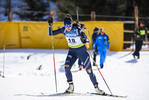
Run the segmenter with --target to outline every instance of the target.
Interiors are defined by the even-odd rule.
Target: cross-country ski
[[[91,92],[83,93],[67,93],[65,92],[52,94],[45,95],[42,91],[41,93],[42,95],[49,96],[76,96],[74,95],[79,96],[96,96],[94,95],[99,96],[111,97],[122,98],[127,98],[127,96],[116,95],[110,94],[106,94],[108,93],[104,94],[92,93]]]

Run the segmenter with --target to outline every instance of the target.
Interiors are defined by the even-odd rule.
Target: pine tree
[[[42,21],[47,19],[45,18],[44,20],[44,16],[48,14],[44,13],[45,11],[46,13],[48,6],[49,8],[49,3],[46,2],[42,0],[23,0],[23,2],[27,5],[22,7],[23,12],[18,12],[15,13],[20,16],[21,19],[28,21]],[[30,11],[34,11],[35,12],[30,12]],[[28,11],[26,12],[23,11]]]
[[[75,10],[75,6],[73,2],[75,0],[70,1],[72,0],[60,0],[57,4],[58,9],[57,14],[59,16],[59,20],[63,20],[66,15],[67,14],[71,14],[73,18],[74,13],[75,14],[76,14]]]
[[[66,13],[72,14],[76,16],[75,13],[76,15],[76,10],[74,5],[77,5],[79,8],[79,13],[82,14],[90,15],[91,13],[91,11],[95,11],[96,13],[96,15],[115,15],[119,16],[117,15],[121,16],[123,12],[123,8],[120,8],[122,4],[123,6],[125,2],[125,0],[84,0],[86,1],[80,0],[59,0],[58,5],[57,4],[58,9],[57,16],[58,14],[59,18],[64,18],[64,15],[68,14]],[[80,17],[80,19],[81,21],[86,20],[90,20],[90,16],[86,17],[88,16],[82,17],[84,16]],[[106,20],[106,19],[107,18],[103,19]]]

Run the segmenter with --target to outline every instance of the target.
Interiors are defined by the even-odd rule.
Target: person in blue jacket
[[[61,34],[60,33],[64,35],[68,43],[69,49],[65,62],[65,73],[67,80],[68,84],[69,82],[69,87],[67,88],[65,92],[68,93],[72,93],[74,90],[73,80],[71,70],[72,66],[79,57],[83,63],[84,68],[85,66],[86,71],[88,74],[92,83],[93,83],[94,87],[96,92],[100,94],[105,94],[105,92],[104,91],[99,89],[97,79],[96,81],[96,77],[93,72],[91,65],[90,57],[84,44],[85,43],[89,42],[88,38],[87,37],[83,31],[82,31],[80,27],[77,26],[77,24],[73,23],[73,21],[71,17],[71,15],[67,14],[67,15],[64,20],[64,27],[60,27],[59,29],[52,31],[51,30],[51,26],[53,22],[53,20],[51,17],[48,21],[49,25],[49,35],[51,36],[53,33],[53,37],[55,35]]]
[[[93,50],[94,52],[97,46],[97,49],[100,56],[100,68],[103,68],[105,60],[106,60],[106,54],[108,50],[109,52],[110,44],[108,35],[105,34],[104,28],[102,28],[100,29],[100,33],[96,38],[96,40],[93,45]]]

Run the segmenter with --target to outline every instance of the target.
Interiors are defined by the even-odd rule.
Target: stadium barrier
[[[48,27],[49,27],[47,22],[0,22],[0,49],[2,49],[4,44],[6,46],[6,50],[8,47],[9,49],[18,48],[30,48],[47,49],[51,49],[52,47],[51,38],[48,34]],[[85,21],[83,22],[88,30],[89,30],[90,36],[88,36],[90,41],[90,45],[89,49],[92,49],[92,41],[91,36],[92,38],[93,31],[96,26],[100,28],[104,28],[105,29],[105,33],[109,36],[110,40],[110,50],[113,51],[122,51],[123,49],[123,38],[124,24],[123,22],[105,21]],[[54,48],[57,49],[68,49],[67,41],[66,40],[64,35],[62,34],[58,34],[60,35],[54,36]],[[63,22],[54,22],[53,25],[53,30],[55,30],[63,26]]]

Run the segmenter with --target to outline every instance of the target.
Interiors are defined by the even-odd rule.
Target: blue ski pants
[[[100,69],[104,63],[106,59],[106,55],[107,51],[105,50],[98,50],[100,57]]]
[[[69,50],[68,54],[66,58],[65,65],[65,73],[67,80],[68,81],[72,81],[73,80],[72,77],[71,69],[73,64],[74,64],[78,57],[79,58],[80,58],[83,63],[84,68],[85,66],[86,71],[88,74],[92,83],[94,84],[98,84],[96,78],[96,76],[95,76],[91,67],[91,64],[90,57],[85,46],[83,46],[79,48],[69,48]]]

